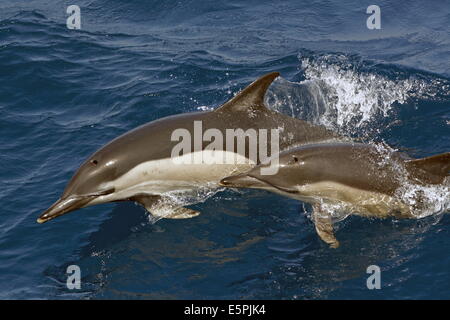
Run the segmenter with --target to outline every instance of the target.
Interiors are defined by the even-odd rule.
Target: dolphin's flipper
[[[197,216],[201,213],[198,211],[183,207],[180,207],[172,211],[172,214],[169,215],[164,218],[177,219],[183,219],[192,218]]]
[[[129,199],[136,202],[143,206],[147,211],[151,213],[154,218],[159,219],[163,218],[174,219],[181,219],[192,218],[198,216],[201,212],[190,209],[183,207],[176,203],[160,196],[144,195],[136,195]]]
[[[316,231],[320,238],[332,248],[336,248],[339,247],[339,241],[335,238],[334,233],[333,227],[332,220],[329,214],[323,212],[320,205],[316,204],[317,205],[313,205],[313,215],[312,215],[315,226]]]

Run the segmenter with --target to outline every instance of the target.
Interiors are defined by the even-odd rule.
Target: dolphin
[[[196,124],[200,123],[204,131],[210,129],[226,136],[226,130],[238,128],[243,130],[256,129],[279,130],[279,151],[293,146],[343,138],[323,127],[314,125],[302,120],[296,119],[268,109],[264,103],[264,96],[271,83],[280,75],[276,71],[265,75],[255,81],[228,101],[215,110],[180,114],[167,117],[150,122],[126,133],[108,143],[93,154],[81,165],[69,182],[58,200],[39,216],[37,222],[42,223],[77,209],[98,204],[119,201],[133,201],[143,206],[156,218],[188,218],[196,216],[199,212],[183,207],[173,194],[197,191],[202,188],[218,188],[220,179],[233,174],[245,172],[260,162],[260,155],[255,159],[249,158],[249,148],[246,144],[244,152],[235,145],[231,150],[225,147],[209,150],[207,141],[189,142],[193,149],[177,156],[173,156],[173,150],[180,144],[179,139],[174,141],[173,135],[176,130],[195,136]],[[214,152],[227,154],[249,161],[239,161],[218,164],[202,163],[180,164],[180,159],[193,154],[208,158]]]
[[[402,200],[402,187],[416,185],[422,186],[433,185],[443,186],[449,192],[448,176],[450,168],[450,152],[421,159],[411,159],[402,153],[393,151],[383,146],[349,142],[331,142],[306,145],[293,148],[280,153],[278,161],[279,170],[273,175],[260,175],[260,168],[269,165],[264,163],[254,167],[247,172],[224,178],[219,182],[223,186],[234,188],[250,188],[267,190],[311,204],[313,208],[312,219],[319,237],[333,248],[337,248],[340,244],[335,237],[329,208],[342,210],[347,214],[355,214],[368,217],[378,217],[415,218],[414,212],[421,209],[421,193],[415,195],[415,205]]]

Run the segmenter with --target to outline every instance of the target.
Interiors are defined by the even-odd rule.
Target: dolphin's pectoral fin
[[[144,195],[136,195],[129,199],[136,202],[143,206],[152,216],[158,220],[162,218],[175,219],[181,219],[192,218],[198,216],[201,212],[190,209],[183,207],[176,203],[160,196]]]
[[[136,195],[132,197],[131,197],[127,200],[133,201],[138,203],[142,206],[148,211],[151,212],[152,207],[157,203],[160,201],[160,196],[154,196],[148,195],[142,194],[144,195]]]
[[[164,218],[177,219],[183,219],[192,218],[197,216],[201,213],[198,211],[183,207],[180,207],[176,209],[169,215]]]
[[[155,218],[159,219],[163,218],[170,219],[183,219],[192,218],[198,216],[200,212],[188,208],[182,207],[176,204],[168,202],[162,201],[154,204],[149,208],[145,207]]]
[[[326,213],[322,212],[320,205],[313,205],[313,219],[315,226],[316,231],[320,238],[332,248],[336,248],[339,247],[339,241],[335,238],[332,221],[331,217]]]

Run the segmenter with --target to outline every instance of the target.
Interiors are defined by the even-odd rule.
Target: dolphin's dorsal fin
[[[218,108],[217,110],[224,111],[224,110],[231,111],[244,111],[250,109],[266,108],[264,104],[264,97],[267,90],[271,83],[279,76],[279,72],[273,72],[263,76],[256,80],[240,92],[234,97],[230,100]]]
[[[444,178],[449,175],[450,167],[450,152],[441,154],[428,157],[420,159],[411,160],[407,161],[408,165],[418,168],[430,173],[439,177]]]

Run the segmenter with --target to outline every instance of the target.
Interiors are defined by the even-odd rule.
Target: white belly
[[[297,199],[309,203],[327,203],[339,206],[348,213],[356,214],[364,216],[381,217],[386,217],[394,214],[399,217],[403,216],[408,217],[412,216],[411,208],[398,199],[382,193],[363,190],[338,183],[330,181],[324,181],[316,183],[299,186],[297,186],[299,193],[290,195]]]
[[[115,180],[109,182],[101,187],[106,189],[114,187],[116,191],[112,194],[95,199],[91,204],[101,203],[124,199],[128,198],[136,194],[143,193],[155,195],[160,195],[170,192],[177,191],[184,192],[206,187],[217,188],[220,180],[225,177],[247,171],[256,164],[250,160],[235,153],[223,151],[200,151],[201,155],[205,163],[183,163],[179,159],[167,158],[143,162]],[[220,153],[228,160],[233,159],[237,161],[227,161],[223,163],[212,163],[212,156],[216,159]]]

